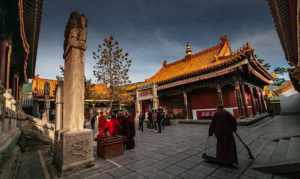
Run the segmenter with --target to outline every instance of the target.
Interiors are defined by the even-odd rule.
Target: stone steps
[[[277,142],[276,141],[277,145],[275,145],[275,147],[273,151],[270,159],[270,163],[281,162],[285,161],[286,160],[286,156],[288,149],[290,140],[288,139],[282,139]]]
[[[300,137],[298,136],[291,136],[289,137],[285,137],[279,138],[269,142],[264,148],[257,158],[254,164],[253,169],[263,172],[275,174],[282,174],[287,176],[290,175],[296,175],[300,174]]]
[[[39,156],[38,151],[32,151],[28,152],[22,153],[18,160],[18,164],[17,171],[15,179],[44,179],[45,177],[43,171],[42,164],[41,164]]]

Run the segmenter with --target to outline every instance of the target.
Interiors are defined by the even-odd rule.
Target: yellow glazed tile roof
[[[185,56],[184,58],[168,64],[165,61],[159,71],[151,77],[145,80],[146,83],[157,83],[168,80],[188,74],[216,65],[227,59],[223,57],[226,57],[232,55],[232,53],[228,39],[225,37],[221,37],[221,39],[220,43],[214,46],[194,54]]]
[[[44,97],[44,86],[47,80],[49,82],[50,88],[50,98],[56,97],[55,96],[55,92],[57,84],[57,80],[55,80],[40,78],[39,76],[35,76],[37,77],[33,78],[32,83],[32,90],[35,96],[42,97]]]

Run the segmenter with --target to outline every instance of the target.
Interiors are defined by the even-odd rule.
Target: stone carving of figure
[[[87,34],[86,30],[87,26],[87,21],[86,17],[80,14],[80,13],[76,11],[72,13],[65,30],[64,50],[64,58],[67,53],[70,47],[79,48],[85,50],[86,48],[86,38]]]

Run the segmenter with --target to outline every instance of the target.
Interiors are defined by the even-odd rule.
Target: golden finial
[[[186,45],[186,57],[188,55],[192,55],[192,47],[190,42],[187,42]]]

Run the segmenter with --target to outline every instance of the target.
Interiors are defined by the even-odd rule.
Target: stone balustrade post
[[[58,83],[56,91],[56,113],[55,126],[55,130],[60,130],[62,128],[63,112],[63,81],[62,79],[58,77],[57,79]]]
[[[11,101],[11,107],[13,114],[11,118],[10,119],[10,129],[14,129],[16,128],[17,112],[16,104],[16,100],[12,98]]]

